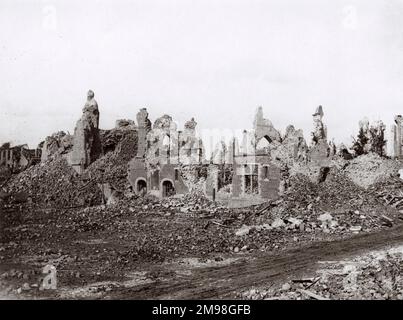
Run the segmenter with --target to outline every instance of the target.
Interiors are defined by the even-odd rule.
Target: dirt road
[[[195,271],[191,276],[184,276],[170,280],[156,282],[149,284],[128,288],[119,289],[112,297],[123,299],[194,299],[235,298],[235,289],[237,292],[257,285],[268,284],[286,280],[290,277],[294,278],[314,271],[317,262],[344,258],[350,256],[403,243],[403,224],[374,233],[357,235],[352,238],[329,242],[321,242],[297,249],[289,250],[276,254],[261,254],[251,257],[246,260],[221,267],[208,268]]]

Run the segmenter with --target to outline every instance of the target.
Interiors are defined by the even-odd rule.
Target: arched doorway
[[[147,185],[146,180],[142,179],[138,179],[136,183],[136,192],[137,194],[142,196],[146,194],[147,192]]]
[[[170,180],[164,180],[161,185],[162,187],[162,197],[168,197],[174,195],[175,195],[175,188],[173,182]]]

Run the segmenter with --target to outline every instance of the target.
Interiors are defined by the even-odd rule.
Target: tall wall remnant
[[[281,137],[280,132],[275,129],[272,123],[269,119],[265,119],[263,116],[263,110],[261,106],[259,106],[255,116],[254,123],[254,129],[257,141],[264,137],[270,142],[275,141],[281,141]]]
[[[73,167],[76,172],[81,173],[90,164],[100,157],[102,153],[102,148],[99,131],[99,114],[98,105],[94,97],[94,92],[90,89],[87,94],[87,100],[84,106],[82,117],[77,122],[74,133],[73,144],[73,148],[68,157],[69,164]]]
[[[327,129],[325,125],[324,125],[322,121],[324,114],[322,106],[320,104],[313,115],[314,126],[314,130],[312,133],[312,140],[314,144],[316,144],[323,140],[327,140]]]
[[[253,143],[255,148],[255,153],[260,155],[269,154],[272,160],[274,160],[291,165],[296,161],[302,161],[306,160],[308,147],[304,138],[302,129],[296,130],[294,126],[292,125],[287,126],[284,136],[282,136],[278,130],[276,130],[270,120],[263,118],[263,114],[262,107],[259,107],[255,115],[254,128],[254,139]]]
[[[185,123],[183,132],[178,132],[179,150],[179,162],[186,165],[198,164],[202,164],[204,154],[203,149],[203,144],[201,139],[196,136],[196,130],[197,122],[192,118]]]
[[[402,127],[403,123],[403,119],[402,115],[396,115],[394,121],[395,119],[395,123],[392,127],[393,147],[392,154],[394,158],[402,159],[403,157],[403,132]]]
[[[308,147],[304,138],[303,131],[300,129],[297,131],[293,125],[289,125],[286,129],[284,137],[282,139],[281,144],[278,145],[277,148],[271,151],[271,157],[281,162],[291,166],[296,162],[304,161],[307,159],[307,155]]]
[[[138,142],[137,157],[144,157],[146,151],[147,141],[147,134],[151,129],[151,122],[148,118],[148,113],[146,108],[142,108],[137,114],[136,119],[137,117],[138,131]]]
[[[330,149],[329,145],[327,141],[327,129],[322,120],[324,115],[323,109],[321,105],[317,109],[313,115],[314,129],[311,135],[312,135],[312,143],[311,148],[309,152],[309,156],[310,160],[317,163],[321,163],[328,160],[330,153]]]

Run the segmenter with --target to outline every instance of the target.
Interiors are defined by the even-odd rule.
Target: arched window
[[[260,150],[265,149],[270,147],[271,139],[267,136],[265,136],[258,140],[256,147],[257,150]]]

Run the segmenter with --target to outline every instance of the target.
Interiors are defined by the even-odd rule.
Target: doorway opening
[[[172,181],[168,180],[166,180],[162,182],[162,196],[164,197],[168,197],[174,195],[175,195],[175,189],[173,184]]]

